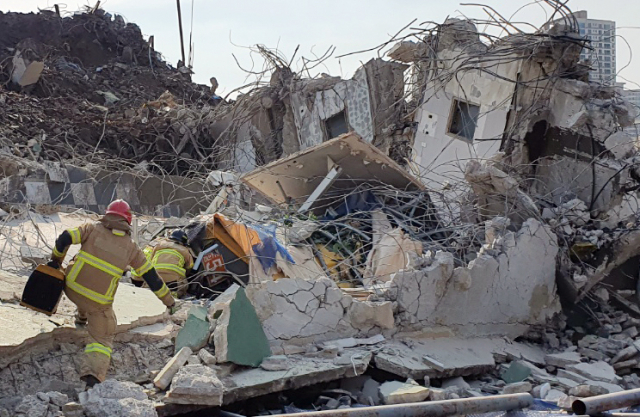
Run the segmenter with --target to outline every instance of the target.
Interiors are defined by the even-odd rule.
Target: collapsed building
[[[530,34],[518,29],[499,39],[480,32],[473,21],[452,19],[398,41],[383,58],[368,60],[349,81],[336,77],[302,78],[279,55],[260,47],[270,65],[269,82],[228,101],[216,95],[217,81],[209,87],[191,83],[189,68],[168,66],[137,26],[98,8],[63,18],[52,12],[0,15],[0,57],[4,57],[0,143],[0,268],[3,335],[0,339],[0,412],[18,415],[176,415],[215,408],[249,415],[332,409],[523,393],[568,410],[580,398],[640,387],[639,309],[635,300],[638,279],[636,138],[623,129],[634,124],[635,110],[612,88],[588,83],[588,66],[578,58],[587,45],[569,16]],[[113,198],[127,199],[137,214],[133,238],[142,247],[176,227],[186,230],[196,260],[179,314],[169,317],[149,290],[128,285],[125,276],[116,298],[117,334],[109,380],[84,393],[75,363],[86,333],[73,327],[73,305],[65,298],[51,318],[17,305],[29,270],[48,259],[54,239],[64,229],[95,220]],[[533,399],[526,395],[519,407],[531,406]]]

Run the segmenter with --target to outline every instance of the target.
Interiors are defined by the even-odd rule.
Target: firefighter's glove
[[[60,261],[56,259],[51,259],[46,265],[50,267],[55,269],[59,269],[60,267]]]
[[[168,307],[168,310],[170,315],[174,315],[179,309],[179,306],[175,302],[172,306]]]

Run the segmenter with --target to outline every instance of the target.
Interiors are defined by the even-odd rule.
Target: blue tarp
[[[282,257],[292,264],[296,263],[284,246],[277,240],[275,235],[276,229],[276,224],[271,224],[267,226],[263,225],[247,225],[257,232],[260,238],[261,242],[252,247],[254,253],[257,257],[264,271],[267,272],[276,262],[276,253],[280,253]]]

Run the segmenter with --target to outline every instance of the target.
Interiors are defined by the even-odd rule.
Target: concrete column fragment
[[[160,389],[165,389],[170,385],[171,381],[174,376],[178,371],[186,362],[193,353],[191,349],[187,347],[183,347],[165,366],[156,377],[153,382],[156,387]]]

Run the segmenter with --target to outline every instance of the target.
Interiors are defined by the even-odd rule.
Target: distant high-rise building
[[[583,49],[580,56],[583,61],[587,60],[591,62],[592,70],[589,75],[590,81],[611,85],[615,84],[616,70],[616,29],[614,21],[605,20],[589,19],[586,11],[573,12],[579,26],[580,35],[587,38],[591,41],[589,45]]]

